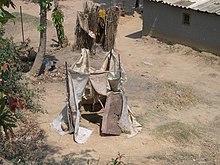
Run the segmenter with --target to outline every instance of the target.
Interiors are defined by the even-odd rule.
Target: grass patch
[[[157,119],[162,117],[164,120],[164,116],[166,116],[166,112],[167,114],[166,110],[160,107],[159,108],[155,108],[154,106],[151,107],[147,106],[149,107],[145,109],[145,112],[137,115],[135,117],[140,124],[144,127],[148,124],[147,123],[151,121],[152,119],[157,118]]]
[[[192,153],[183,151],[179,151],[175,150],[172,154],[167,155],[164,153],[156,153],[145,158],[148,159],[152,159],[158,162],[160,162],[164,164],[194,164],[196,160],[197,155],[196,155]]]
[[[187,143],[191,142],[194,140],[199,138],[200,136],[196,129],[192,127],[189,125],[176,121],[174,122],[170,122],[163,125],[158,126],[154,131],[154,134],[159,138],[163,138],[171,142],[184,144]]]
[[[220,129],[220,115],[218,116],[216,116],[213,121],[211,125],[211,127],[217,128]]]
[[[201,52],[203,53],[197,51],[189,50],[191,51],[187,51],[186,50],[185,55],[190,55],[195,57],[199,57],[203,60],[204,60],[205,63],[209,65],[216,65],[220,66],[220,60],[219,56],[209,53],[205,52]]]
[[[200,54],[197,56],[203,57],[206,63],[210,65],[219,65],[220,67],[220,58],[216,56],[212,55],[204,55]]]
[[[146,113],[139,115],[135,116],[136,119],[143,127],[148,120],[148,116],[147,113]]]
[[[216,73],[210,73],[209,76],[213,78],[215,78],[219,75]]]
[[[23,18],[23,23],[29,23],[33,25],[34,26],[38,25],[39,23],[39,17],[38,17],[24,13],[22,14]],[[20,13],[18,12],[13,12],[12,14],[17,18],[12,19],[11,22],[15,22],[15,23],[19,22],[19,24],[21,20]]]
[[[167,158],[165,154],[160,153],[156,153],[152,155],[146,157],[146,159],[152,159],[157,161],[166,160],[167,160]]]
[[[177,84],[176,82],[169,81],[167,82],[162,83],[161,91],[159,95],[159,97],[164,105],[168,105],[176,108],[180,108],[191,105],[194,105],[199,102],[200,98],[200,97],[196,95],[194,90],[190,87]]]
[[[23,22],[24,24],[28,24],[28,27],[36,27],[36,29],[39,24],[39,17],[24,13],[22,14],[23,18]],[[9,29],[9,30],[13,28],[14,27],[16,29],[18,25],[20,29],[21,20],[20,13],[18,12],[14,12],[12,13],[16,18],[10,20],[6,23],[4,27],[5,27],[6,31],[8,27]],[[51,26],[52,24],[52,22],[48,20],[47,23],[48,26]],[[13,23],[13,27],[12,25]]]
[[[218,149],[214,148],[210,149],[206,148],[204,150],[204,147],[201,151],[195,152],[187,151],[182,148],[177,149],[172,149],[171,153],[167,154],[167,153],[168,152],[164,151],[157,152],[151,155],[146,157],[146,160],[153,160],[157,162],[158,164],[175,165],[189,165],[200,164],[211,165],[217,164],[220,162],[219,155],[216,154],[217,151],[218,153]]]

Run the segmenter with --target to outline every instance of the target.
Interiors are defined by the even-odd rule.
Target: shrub
[[[0,138],[4,137],[9,138],[10,133],[13,137],[13,132],[12,128],[16,126],[16,121],[25,119],[22,114],[22,109],[27,109],[33,112],[40,111],[40,106],[34,103],[34,99],[39,96],[40,89],[34,90],[30,89],[28,82],[24,78],[22,74],[20,65],[20,61],[16,52],[16,46],[11,40],[0,37],[0,42],[0,133]]]
[[[56,29],[58,39],[59,45],[59,46],[63,47],[63,44],[65,43],[63,43],[65,39],[64,28],[63,24],[64,20],[64,16],[63,12],[59,9],[55,8],[53,11],[52,16],[52,20],[54,25]]]

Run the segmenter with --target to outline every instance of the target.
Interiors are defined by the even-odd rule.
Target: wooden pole
[[[22,35],[22,40],[24,43],[24,34],[23,21],[22,11],[22,7],[20,5],[20,11],[21,21]]]
[[[68,126],[70,132],[72,132],[74,130],[73,125],[73,116],[71,107],[70,102],[70,93],[69,80],[68,75],[67,62],[65,61],[66,78],[67,93],[67,112]]]
[[[121,63],[120,54],[118,54],[119,66],[120,76],[120,80],[122,76],[122,72]]]

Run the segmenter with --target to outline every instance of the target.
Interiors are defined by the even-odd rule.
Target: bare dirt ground
[[[45,164],[105,164],[117,156],[118,152],[124,155],[123,161],[127,164],[133,164],[137,165],[146,164],[220,164],[220,58],[209,53],[199,52],[187,47],[177,44],[166,44],[156,39],[148,37],[141,37],[142,21],[141,16],[136,13],[132,16],[121,17],[117,33],[116,50],[120,54],[123,65],[127,73],[128,81],[125,86],[128,98],[128,102],[137,119],[143,126],[142,131],[135,137],[129,138],[125,135],[104,137],[100,136],[99,123],[88,121],[82,117],[82,124],[94,130],[92,136],[86,144],[81,145],[74,142],[72,135],[67,135],[62,137],[51,128],[50,124],[55,117],[60,113],[65,104],[66,96],[66,91],[65,82],[57,80],[49,81],[40,81],[39,87],[45,87],[45,92],[41,107],[49,113],[37,115],[37,121],[44,134],[44,139],[47,144],[47,153],[45,156]],[[32,21],[38,16],[39,9],[37,5],[32,3],[15,0],[17,7],[16,12],[18,12],[21,4],[24,13],[29,14],[30,21],[25,21],[25,38],[30,37],[32,46],[37,49],[39,39],[37,30]],[[76,12],[82,9],[82,5],[85,0],[77,1],[65,0],[67,1],[59,1],[65,15],[65,31],[71,45],[74,41],[74,28],[76,17]],[[79,56],[79,52],[71,52],[71,46],[64,49],[56,50],[50,46],[54,42],[50,39],[56,39],[56,33],[51,23],[49,23],[48,30],[48,55],[57,59],[58,66],[62,66],[66,60],[69,64],[74,63]],[[21,41],[20,27],[19,20],[12,26],[7,26],[6,32],[8,36],[13,35],[15,42]],[[92,57],[94,62],[100,61],[104,56],[96,55]],[[48,19],[51,20],[49,12]]]

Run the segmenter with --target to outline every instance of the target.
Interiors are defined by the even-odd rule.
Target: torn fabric
[[[58,116],[51,124],[54,129],[59,132],[60,135],[64,135],[68,133],[74,133],[74,139],[76,142],[81,144],[86,142],[89,138],[91,136],[92,130],[91,130],[80,125],[80,117],[81,119],[80,107],[82,103],[91,104],[92,107],[96,103],[100,103],[104,110],[104,114],[103,119],[105,119],[103,125],[103,132],[109,134],[118,135],[122,132],[128,134],[129,138],[135,135],[141,130],[141,125],[137,122],[127,104],[127,99],[124,92],[123,85],[127,80],[125,72],[117,54],[113,50],[107,53],[104,61],[102,66],[99,70],[95,70],[90,67],[89,62],[89,51],[86,49],[82,49],[81,57],[78,61],[69,68],[67,73],[68,77],[69,96],[68,100],[67,105]],[[107,97],[105,108],[101,102],[100,98],[103,97]],[[62,123],[66,123],[68,126],[68,131],[64,131],[62,128]]]

